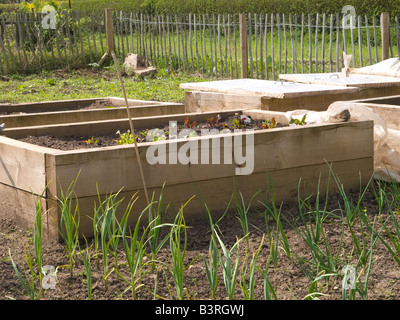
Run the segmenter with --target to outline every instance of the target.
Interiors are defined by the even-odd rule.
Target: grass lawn
[[[114,67],[106,67],[101,69],[85,69],[66,71],[67,70],[44,71],[42,73],[31,75],[12,75],[0,77],[0,103],[15,103],[88,98],[113,96],[118,97],[124,97],[116,71]],[[135,76],[124,76],[124,84],[127,92],[128,98],[135,99],[160,101],[175,102],[183,102],[185,95],[184,90],[179,88],[180,83],[210,80],[198,75],[189,75],[181,73],[170,73],[162,68],[154,78],[146,78],[142,79]]]

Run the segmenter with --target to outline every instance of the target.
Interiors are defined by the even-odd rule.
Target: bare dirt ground
[[[292,216],[298,216],[298,204],[284,204],[282,208],[282,219],[284,228],[291,250],[291,260],[284,252],[280,242],[276,267],[272,263],[268,272],[269,280],[279,300],[287,300],[302,299],[307,296],[312,282],[303,270],[311,265],[300,264],[301,258],[311,258],[311,250],[289,222]],[[27,248],[33,252],[31,226],[16,225],[9,217],[0,220],[0,299],[25,300],[29,299],[17,277],[9,258],[9,250],[21,273],[26,270],[25,255]],[[208,254],[210,239],[210,228],[205,219],[188,222],[187,251],[184,265],[189,266],[184,272],[185,299],[211,300],[210,286],[207,280],[203,256],[208,260]],[[56,289],[45,290],[39,299],[58,300],[83,300],[87,298],[87,279],[81,259],[79,258],[73,275],[69,276],[67,252],[62,244],[55,242],[46,242],[43,247],[43,263],[57,267]],[[373,249],[372,264],[369,277],[367,300],[391,300],[400,298],[400,267],[379,239]],[[171,300],[176,298],[173,279],[168,269],[172,264],[168,241],[157,255],[156,272],[149,266],[145,267],[140,281],[142,285],[137,291],[137,299],[148,300],[155,298]],[[357,259],[353,240],[346,228],[343,234],[342,223],[335,217],[324,222],[324,230],[332,251],[342,261],[355,265]],[[127,283],[121,280],[114,271],[108,277],[108,287],[106,291],[101,271],[92,260],[92,300],[110,300],[131,299],[131,292]],[[237,279],[239,283],[247,249],[250,257],[259,247],[266,230],[266,221],[260,213],[250,212],[248,216],[250,229],[248,250],[245,239],[240,242],[240,265]],[[228,249],[243,235],[242,228],[234,212],[230,212],[219,224],[223,240]],[[327,281],[319,281],[318,286],[323,294],[319,299],[342,300],[342,276],[334,275]],[[372,192],[367,192],[361,205],[372,220],[377,215],[376,205]],[[264,299],[264,290],[263,281],[260,271],[256,270],[256,281],[254,291],[254,299]],[[265,238],[257,264],[260,270],[264,270],[270,249]],[[216,299],[226,301],[227,295],[223,280],[222,268],[220,266]],[[338,209],[341,201],[338,196],[332,195],[330,199],[330,210]],[[359,267],[357,271],[361,285],[365,283],[367,269]],[[235,299],[244,300],[243,290],[236,284]],[[268,225],[271,232],[275,236],[276,223],[270,219]],[[120,263],[124,263],[124,252],[120,250],[118,256]],[[126,266],[121,265],[120,272],[127,274]],[[355,224],[356,235],[360,237],[361,231]],[[366,247],[369,248],[369,233],[364,230],[367,235]],[[339,263],[337,272],[340,273],[344,263]],[[113,258],[109,256],[110,270],[113,266]],[[382,213],[380,219],[388,218]],[[356,293],[356,299],[361,299],[360,295]]]

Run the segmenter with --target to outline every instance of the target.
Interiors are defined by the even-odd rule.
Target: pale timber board
[[[321,195],[325,195],[327,191],[332,194],[337,192],[337,186],[330,172],[328,164],[320,164],[272,171],[255,173],[250,176],[230,176],[217,178],[212,180],[190,182],[174,185],[166,184],[163,195],[164,206],[171,204],[166,216],[167,221],[172,221],[182,205],[192,198],[183,211],[188,223],[204,218],[202,203],[206,203],[213,217],[218,217],[227,207],[234,192],[241,192],[247,204],[254,195],[258,194],[253,200],[253,209],[264,209],[262,202],[268,202],[273,197],[272,190],[274,190],[278,207],[282,201],[286,203],[297,201],[298,191],[303,199],[308,196],[314,195],[319,191]],[[371,178],[373,171],[373,157],[351,160],[332,163],[332,171],[342,184],[346,191],[352,189],[359,190],[360,186],[365,186]],[[79,206],[81,215],[80,226],[80,235],[91,236],[93,231],[92,220],[94,203],[98,203],[98,198],[97,196],[79,197]],[[136,223],[138,216],[147,205],[142,188],[129,191],[122,190],[118,199],[125,198],[118,211],[117,217],[121,217],[130,198],[137,192],[138,198],[129,217],[128,224]],[[149,188],[149,193],[154,195],[154,200],[157,201],[162,188]],[[228,214],[234,214],[234,207],[230,208]],[[328,189],[328,177],[330,177],[330,181]],[[318,191],[318,183],[321,183]],[[104,199],[104,194],[100,197]]]
[[[315,125],[310,125],[303,127],[291,127],[258,131],[254,132],[254,173],[313,165],[329,162],[343,161],[368,157],[373,157],[373,121],[363,121],[361,122]],[[55,165],[57,184],[66,189],[73,180],[79,175],[79,179],[75,190],[78,196],[91,196],[97,194],[96,183],[101,193],[116,192],[123,187],[129,190],[140,189],[142,185],[137,160],[133,146],[119,146],[75,151],[61,151],[55,154]],[[139,144],[139,151],[147,187],[161,187],[165,181],[174,185],[202,180],[210,182],[214,179],[233,175],[237,166],[233,160],[231,164],[224,164],[224,139],[221,134],[220,141],[221,148],[211,143],[202,145],[202,140],[210,141],[208,137],[202,137],[176,140],[178,150],[190,140],[194,145],[193,150],[197,150],[199,164],[184,165],[179,163],[175,164],[168,164],[168,152],[173,140],[154,143],[145,143]],[[166,153],[167,164],[148,164],[146,157],[147,148],[154,144],[167,146],[159,155]],[[200,164],[200,157],[206,149],[210,157],[213,153],[220,154],[220,164]],[[242,139],[244,149],[247,132],[226,135],[231,142],[233,136]],[[246,155],[242,148],[242,155]]]
[[[7,128],[22,127],[48,125],[83,122],[89,122],[106,120],[111,119],[122,119],[127,118],[127,111],[126,107],[118,107],[116,108],[106,108],[86,110],[75,110],[59,111],[35,113],[29,113],[14,115],[8,115],[0,116],[0,123],[5,123]],[[185,109],[184,104],[176,104],[158,105],[146,105],[129,107],[131,115],[131,117],[145,117],[184,113]]]
[[[180,88],[184,89],[207,92],[212,92],[230,94],[236,94],[252,96],[258,96],[283,99],[288,98],[303,97],[308,96],[347,93],[355,93],[359,91],[359,88],[307,84],[288,82],[267,80],[249,79],[235,79],[233,80],[228,80],[204,82],[186,83],[181,84]]]
[[[342,77],[342,72],[335,72],[331,73],[324,73],[302,74],[280,74],[278,78],[285,81],[289,81],[297,83],[319,85],[324,85],[346,87],[371,88],[377,88],[391,86],[400,86],[400,78],[375,75],[366,75],[350,73],[348,77]]]
[[[28,135],[37,136],[47,135],[66,136],[89,136],[115,134],[119,129],[122,133],[130,129],[128,118],[116,119],[96,121],[89,121],[73,123],[68,123],[54,124],[42,126],[19,127],[13,128],[6,128],[0,133],[6,136],[13,138],[23,138]],[[191,121],[203,121],[208,117],[215,117],[222,112],[216,111],[212,111],[214,112],[186,114],[179,114],[133,118],[131,119],[135,129],[136,130],[153,128],[167,124],[171,121],[175,121],[183,123],[188,115]],[[241,113],[241,109],[224,111],[224,115],[228,117],[233,115],[236,113]]]
[[[396,105],[383,104],[370,102],[368,101],[374,101],[366,99],[366,100],[343,102],[342,101],[335,103],[338,105],[343,104],[347,106],[351,106],[351,105],[355,106],[359,105],[360,106],[369,108],[376,112],[380,117],[384,120],[387,127],[388,128],[396,130],[400,130],[400,104],[396,106]]]
[[[219,110],[224,111],[234,109],[248,109],[261,108],[262,104],[261,96],[240,95],[236,94],[225,94],[221,93],[209,92],[187,91],[185,94],[185,102],[186,112],[196,113],[197,112],[209,112],[215,110]]]
[[[0,183],[19,189],[39,195],[42,194],[46,186],[45,153],[48,149],[14,140],[6,137],[0,136]]]
[[[12,220],[18,225],[27,229],[30,229],[34,224],[36,213],[36,208],[35,206],[36,202],[41,201],[44,215],[43,218],[43,225],[44,233],[47,234],[48,230],[54,229],[54,220],[51,220],[47,214],[47,199],[31,193],[31,192],[23,190],[7,185],[0,183],[0,217]]]
[[[125,98],[111,97],[99,97],[97,98],[65,100],[42,101],[38,102],[18,103],[0,103],[0,112],[27,112],[31,113],[38,112],[47,112],[65,110],[71,109],[76,109],[88,106],[96,102],[107,102],[115,106],[126,106]],[[175,103],[142,100],[128,99],[128,105],[131,106],[161,105],[170,105]]]

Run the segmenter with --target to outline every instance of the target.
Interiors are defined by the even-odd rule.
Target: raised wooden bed
[[[85,99],[52,101],[32,103],[10,104],[0,104],[0,123],[6,123],[6,128],[34,126],[54,124],[85,122],[112,119],[122,119],[127,117],[127,113],[125,100],[121,98],[111,97]],[[184,105],[180,103],[174,103],[128,99],[131,115],[133,117],[140,117],[164,115],[180,113],[184,112]],[[91,104],[97,104],[105,106],[87,109]]]
[[[377,112],[386,123],[387,127],[393,129],[400,130],[400,95],[393,95],[389,96],[377,98],[363,99],[346,102],[338,102],[338,104],[344,103],[347,105],[358,104],[372,109]]]
[[[400,78],[358,74],[352,74],[347,78],[342,78],[340,73],[319,73],[317,74],[287,74],[279,75],[280,81],[248,79],[227,80],[181,84],[181,88],[186,90],[186,112],[198,112],[216,110],[226,110],[239,108],[246,109],[258,109],[280,111],[284,112],[301,109],[320,111],[325,111],[331,103],[338,101],[364,99],[398,94],[400,89]]]
[[[321,179],[321,193],[325,191],[330,164],[346,189],[357,188],[368,181],[373,173],[373,121],[360,121],[314,125],[285,127],[254,132],[254,169],[250,175],[235,175],[236,163],[224,164],[225,139],[239,138],[243,141],[242,154],[245,155],[248,132],[242,132],[220,135],[220,148],[216,148],[212,142],[213,136],[207,136],[184,139],[139,143],[139,152],[149,192],[155,192],[156,200],[165,181],[164,203],[170,202],[176,210],[194,194],[195,197],[184,210],[187,219],[203,217],[200,196],[214,214],[218,214],[225,209],[235,189],[241,192],[247,201],[259,191],[262,191],[253,202],[254,207],[261,206],[257,200],[271,196],[267,191],[274,185],[277,202],[297,199],[299,183],[301,178],[301,191],[304,196],[316,191],[319,178]],[[1,214],[14,218],[30,227],[34,220],[34,198],[44,193],[41,199],[46,213],[46,232],[50,238],[58,238],[57,225],[61,215],[56,200],[80,174],[74,190],[79,202],[81,219],[80,232],[89,237],[92,233],[92,222],[90,218],[93,214],[94,203],[98,198],[97,187],[101,196],[123,189],[120,195],[129,199],[135,191],[139,191],[139,200],[135,203],[130,222],[134,222],[146,203],[133,145],[62,151],[28,144],[14,139],[28,134],[38,135],[50,133],[59,136],[92,132],[113,132],[127,128],[126,119],[84,123],[6,129],[0,137],[0,194]],[[146,152],[151,145],[165,145],[167,152],[175,145],[178,150],[189,141],[197,142],[199,155],[203,152],[218,153],[221,158],[221,164],[180,164],[149,164],[146,159]],[[143,127],[149,128],[170,121],[183,121],[187,114],[134,119],[136,129]],[[279,121],[284,121],[283,113],[255,110],[245,110],[254,119],[267,119],[273,116]],[[220,112],[191,114],[189,118],[193,121],[220,114],[227,115],[242,111],[235,110],[231,112]]]
[[[348,77],[342,77],[341,72],[327,73],[301,74],[282,74],[278,76],[281,80],[304,84],[317,85],[335,86],[343,88],[353,87],[354,88],[359,88],[358,92],[351,93],[351,95],[345,95],[339,100],[354,100],[376,98],[384,97],[399,94],[400,92],[400,78],[379,75],[367,74],[362,74],[354,72],[350,72]]]
[[[214,110],[247,109],[257,109],[279,111],[283,112],[301,109],[324,111],[332,103],[338,100],[348,100],[360,98],[357,95],[360,89],[355,87],[342,87],[325,85],[309,84],[279,81],[248,79],[236,79],[234,80],[229,80],[189,83],[183,83],[180,87],[186,90],[186,98],[185,100],[186,112],[202,112]]]

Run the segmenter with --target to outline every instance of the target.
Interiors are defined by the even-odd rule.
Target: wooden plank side
[[[98,98],[79,99],[69,100],[64,100],[44,101],[38,102],[16,103],[0,103],[0,112],[8,113],[17,112],[27,112],[31,113],[38,112],[49,112],[56,111],[73,110],[89,106],[94,103],[99,102],[106,102],[113,106],[126,106],[125,99],[116,97],[100,97]],[[162,106],[179,105],[179,103],[163,102],[158,101],[144,100],[128,99],[129,106],[143,106],[158,105]]]
[[[373,157],[373,128],[372,121],[317,125],[311,125],[304,127],[291,127],[274,130],[258,131],[254,133],[254,173],[300,167],[328,162],[344,161],[361,158]],[[248,133],[236,133],[237,140],[233,140],[231,136],[219,136],[210,141],[210,137],[203,137],[178,140],[173,151],[174,142],[168,141],[159,142],[158,145],[166,147],[154,150],[147,157],[147,151],[152,143],[144,143],[139,145],[139,151],[146,181],[148,187],[161,187],[165,180],[171,185],[203,180],[211,182],[213,179],[231,176],[238,166],[232,158],[233,148],[229,149],[225,143],[233,143],[240,140],[244,146],[242,139],[250,139],[252,135]],[[123,146],[65,152],[61,152],[55,156],[57,180],[61,187],[66,188],[77,176],[80,171],[78,183],[75,190],[79,196],[91,196],[97,193],[96,182],[101,193],[116,192],[122,187],[131,190],[141,188],[141,180],[139,174],[137,160],[132,146]],[[171,164],[171,154],[178,158],[177,151],[187,147],[199,163],[182,164],[182,160],[189,160],[185,157],[176,159],[175,164]],[[250,170],[252,165],[250,155],[251,149],[245,152],[240,148],[233,151],[240,150],[239,155],[248,156],[248,162],[242,164]],[[162,160],[165,154],[165,164],[149,164],[148,159],[152,154]],[[204,157],[209,160],[209,164],[204,164]],[[218,159],[217,164],[213,164],[211,159]],[[180,158],[184,153],[180,152]],[[187,144],[190,140],[192,145]]]
[[[110,119],[123,119],[127,118],[127,113],[126,108],[120,107],[119,108],[80,110],[76,110],[52,112],[42,112],[42,113],[10,115],[0,116],[1,123],[6,123],[7,128],[22,127],[69,123],[92,121],[98,121]],[[141,117],[156,116],[172,114],[184,113],[184,104],[172,104],[160,105],[149,105],[130,107],[131,117]]]
[[[326,194],[328,187],[328,177],[330,176],[329,194],[337,193],[337,188],[332,177],[328,164],[319,164],[297,168],[292,168],[268,172],[255,173],[250,177],[244,176],[216,178],[212,181],[203,181],[189,182],[176,185],[166,184],[163,195],[163,201],[164,207],[169,204],[170,208],[165,216],[167,220],[172,222],[181,205],[193,197],[184,210],[185,218],[189,224],[204,218],[200,198],[206,204],[214,217],[219,216],[227,207],[234,190],[234,185],[241,192],[247,204],[253,196],[259,193],[252,203],[252,208],[263,208],[262,202],[267,202],[271,197],[273,188],[275,192],[277,206],[283,201],[287,203],[297,201],[298,190],[300,190],[300,195],[303,199],[319,191],[322,196]],[[337,162],[332,164],[332,171],[342,184],[345,190],[356,189],[367,184],[372,175],[372,157],[354,160]],[[80,234],[88,237],[92,235],[92,220],[94,203],[98,203],[97,196],[79,197],[80,218]],[[124,190],[119,195],[119,199],[123,199],[116,217],[121,217],[129,199],[137,192],[137,200],[134,205],[128,221],[129,224],[134,224],[142,210],[147,206],[142,190]],[[154,199],[158,200],[161,188],[149,188],[150,195],[154,193]],[[232,207],[228,214],[234,214],[234,208]],[[316,188],[320,180],[320,189]],[[101,198],[105,197],[104,193]]]
[[[46,184],[45,169],[45,158],[44,154],[46,149],[7,138],[7,137],[0,136],[0,183],[19,189],[36,194],[41,194],[45,189]]]
[[[361,101],[357,101],[353,102],[354,105],[358,105],[370,108],[379,114],[380,117],[385,121],[387,128],[398,130],[400,129],[400,116],[399,118],[400,110],[400,97],[393,97],[393,98],[386,100],[384,105],[377,102],[372,101],[374,100],[368,101],[369,100]],[[386,104],[391,100],[393,101],[393,105]],[[394,105],[396,103],[399,105]]]
[[[47,208],[47,202],[45,198],[35,195],[30,192],[15,188],[11,186],[0,183],[0,218],[6,218],[11,220],[27,230],[34,226],[34,222],[36,214],[35,204],[40,200],[42,203],[43,212],[46,212]],[[44,239],[48,234],[48,219],[46,215],[43,219],[43,229]],[[54,234],[50,237],[57,238]]]

